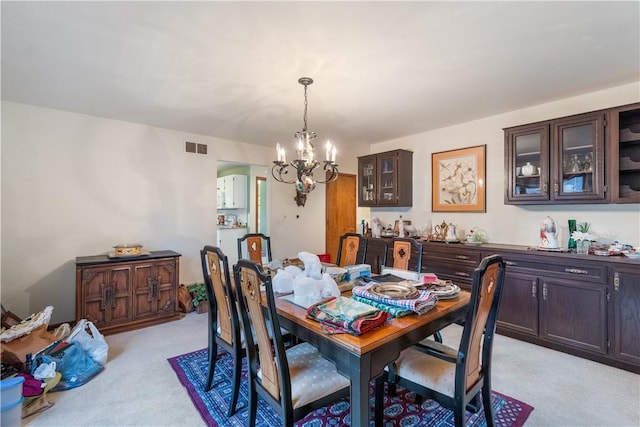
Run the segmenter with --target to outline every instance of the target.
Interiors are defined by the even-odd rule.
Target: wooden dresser
[[[441,279],[451,280],[465,290],[470,290],[472,273],[482,258],[494,254],[501,254],[507,266],[504,287],[499,311],[497,331],[501,334],[634,372],[640,373],[640,262],[619,256],[609,257],[540,251],[517,245],[486,244],[478,246],[437,242],[423,242],[422,271],[435,273]],[[368,239],[367,260],[378,260],[384,257],[379,253],[385,239]],[[379,272],[379,265],[373,265],[372,271]]]
[[[76,257],[76,321],[85,318],[93,322],[104,335],[140,328],[180,318],[178,311],[177,294],[179,275],[179,260],[180,254],[170,250],[152,252],[148,255],[118,258],[110,258],[106,255]]]

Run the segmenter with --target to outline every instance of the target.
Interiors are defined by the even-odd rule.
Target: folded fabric
[[[400,317],[408,315],[413,313],[413,310],[406,309],[388,304],[376,301],[371,300],[357,295],[353,295],[353,299],[370,305],[379,308],[379,309],[389,313],[391,317]]]
[[[352,304],[342,302],[332,303],[337,297],[332,297],[319,302],[311,306],[307,309],[307,316],[321,323],[323,331],[330,334],[347,333],[357,336],[372,330],[384,324],[389,317],[389,313],[373,307],[373,311],[368,309],[368,314],[362,313],[361,317],[356,317],[349,321],[345,316],[331,314],[335,311],[336,304]],[[327,305],[330,307],[327,311],[323,311]],[[359,302],[355,305],[365,304]],[[338,298],[349,299],[344,297]]]
[[[356,295],[372,301],[375,301],[410,310],[418,314],[423,314],[430,310],[437,302],[437,297],[432,292],[425,290],[419,290],[419,296],[413,299],[396,299],[384,296],[380,296],[370,292],[370,288],[375,285],[375,283],[357,287],[352,290],[353,295]]]
[[[335,318],[346,321],[351,321],[377,313],[380,309],[363,302],[357,301],[354,299],[342,296],[326,299],[316,306],[319,310]]]

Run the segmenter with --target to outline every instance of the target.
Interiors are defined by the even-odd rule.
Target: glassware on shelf
[[[582,167],[583,171],[587,172],[591,172],[592,170],[592,158],[591,153],[587,153],[584,157],[584,161]]]
[[[528,162],[523,166],[521,168],[522,175],[527,176],[535,175],[533,174],[536,172],[536,168],[529,162]]]
[[[567,169],[567,173],[579,173],[581,170],[581,163],[577,154],[574,154],[569,161]]]

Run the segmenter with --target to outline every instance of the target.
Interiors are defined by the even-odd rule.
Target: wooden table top
[[[278,314],[312,331],[325,336],[336,344],[357,355],[361,355],[371,351],[380,346],[396,339],[409,332],[419,328],[424,325],[462,307],[466,306],[470,300],[470,292],[460,291],[459,295],[455,298],[438,301],[434,308],[422,315],[413,314],[396,318],[391,318],[382,326],[372,331],[367,332],[360,336],[356,336],[346,333],[330,335],[323,331],[320,323],[306,317],[306,309],[280,297],[275,298]],[[350,292],[342,294],[348,296]]]

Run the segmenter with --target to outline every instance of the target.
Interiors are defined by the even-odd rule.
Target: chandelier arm
[[[285,164],[281,162],[273,161],[274,165],[271,172],[274,179],[279,182],[287,184],[294,184],[296,181],[296,179],[288,180],[282,176],[287,174],[289,170],[289,164]],[[276,174],[277,171],[277,176]]]
[[[324,164],[325,162],[323,169],[324,171],[329,173],[330,175],[324,180],[315,180],[316,183],[318,183],[322,184],[327,183],[334,181],[338,178],[339,173],[337,169],[338,165],[332,162],[325,161]]]

